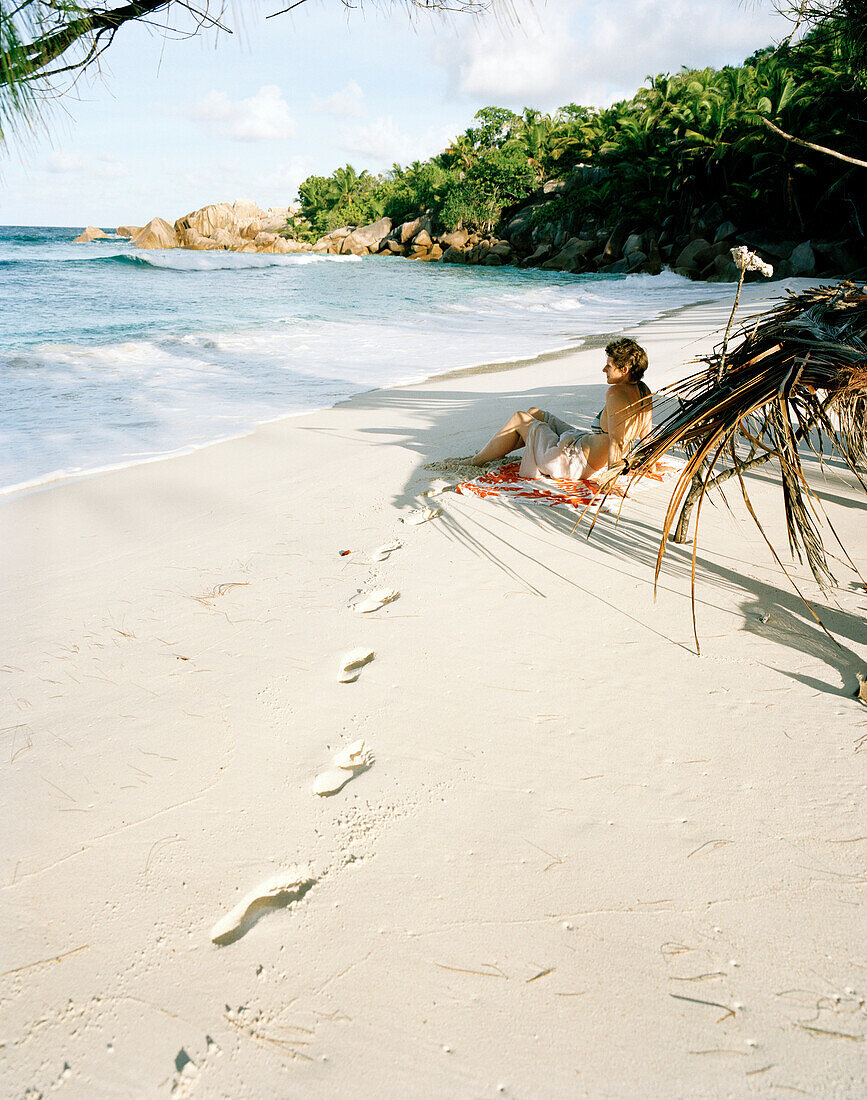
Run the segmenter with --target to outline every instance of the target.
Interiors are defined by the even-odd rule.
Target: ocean
[[[117,237],[88,244],[71,243],[81,229],[60,227],[0,227],[0,496],[26,491],[71,477],[166,456],[248,432],[261,422],[327,407],[358,392],[420,380],[452,369],[515,361],[579,345],[590,334],[615,331],[678,306],[731,294],[731,287],[692,283],[675,275],[577,276],[542,271],[419,263],[404,259],[138,250]]]

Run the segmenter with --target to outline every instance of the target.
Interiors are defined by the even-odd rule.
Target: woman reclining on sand
[[[550,477],[573,480],[590,479],[604,483],[616,477],[623,467],[623,460],[634,443],[647,435],[652,427],[652,408],[651,391],[641,379],[648,366],[647,353],[634,340],[624,338],[609,343],[605,349],[607,360],[603,370],[609,387],[604,408],[597,415],[589,431],[583,431],[570,425],[553,414],[534,407],[515,413],[471,461],[473,465],[483,465],[526,445],[520,468],[520,476],[527,478]]]

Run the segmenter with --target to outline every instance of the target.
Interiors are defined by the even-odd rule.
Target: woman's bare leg
[[[544,411],[532,406],[529,410],[516,412],[479,452],[470,460],[473,465],[482,465],[503,457],[524,445],[528,429],[533,420],[544,420]]]

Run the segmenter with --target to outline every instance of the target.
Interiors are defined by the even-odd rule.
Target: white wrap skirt
[[[520,476],[527,478],[546,476],[560,479],[579,480],[588,477],[588,465],[581,443],[585,436],[594,434],[573,427],[552,414],[546,412],[544,421],[535,421],[529,427],[520,467]]]

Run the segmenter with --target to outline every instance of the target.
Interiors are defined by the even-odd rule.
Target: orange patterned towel
[[[492,471],[470,481],[456,485],[457,492],[485,497],[497,497],[535,501],[551,506],[565,506],[574,510],[595,509],[600,508],[605,496],[597,483],[589,480],[575,481],[555,478],[525,479],[519,475],[520,462],[514,462],[496,468]],[[627,479],[621,478],[609,491],[609,497],[621,497],[634,494],[644,480],[659,482],[667,481],[683,467],[681,459],[667,457],[665,464],[659,463],[654,473],[645,475],[630,486]]]

